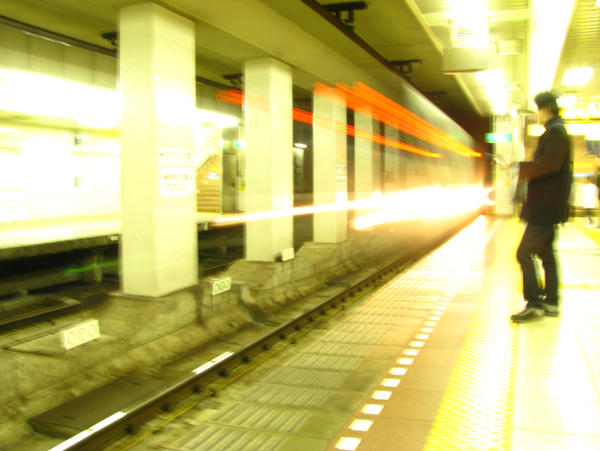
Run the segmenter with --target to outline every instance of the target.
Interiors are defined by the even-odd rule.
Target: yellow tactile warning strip
[[[599,226],[595,228],[592,228],[580,227],[584,234],[593,240],[598,244],[600,245],[600,226]]]
[[[393,295],[398,303],[402,299],[415,298],[414,307],[424,312],[423,321],[379,384],[363,402],[361,409],[356,412],[328,449],[343,450],[421,449],[436,416],[438,404],[431,401],[443,393],[452,372],[452,366],[418,363],[422,354],[428,355],[425,361],[435,355],[450,358],[445,351],[455,347],[450,343],[441,344],[437,328],[458,293],[487,285],[483,280],[484,250],[489,237],[495,233],[488,227],[486,218],[481,217],[451,240],[414,267],[384,287],[373,298]],[[494,446],[470,446],[463,438],[469,431],[459,429],[471,426],[455,423],[456,428],[452,436],[444,436],[448,420],[455,420],[456,410],[463,408],[452,396],[446,403],[446,414],[438,415],[438,435],[433,435],[427,449],[443,450],[450,449],[494,449]],[[476,377],[472,381],[463,373],[456,373],[455,387],[471,383],[473,391],[471,406],[478,400],[481,386],[488,383],[497,383],[505,394],[512,386],[495,375]],[[479,335],[471,334],[471,338],[488,354],[493,331],[485,332],[486,323],[481,318],[493,323],[493,316],[501,314],[503,323],[508,321],[503,313],[482,310],[473,328]],[[473,318],[480,302],[465,302],[464,298],[451,317]],[[505,404],[505,409],[500,412],[502,427],[498,435],[492,427],[489,434],[507,442],[506,435],[510,421],[507,414],[509,406]],[[463,354],[463,361],[470,362],[479,359],[476,347]],[[444,331],[441,336],[451,340],[464,334],[454,331],[449,335]],[[505,292],[507,287],[501,287],[498,280],[490,290]],[[487,434],[477,422],[473,434]],[[467,296],[471,299],[479,294],[471,291]],[[487,404],[482,404],[481,409],[488,414]],[[468,394],[454,391],[459,398]],[[472,314],[468,314],[469,304],[473,306]],[[511,346],[508,350],[508,356],[513,354]],[[467,403],[464,413],[471,407]],[[506,402],[510,401],[510,396],[505,396]],[[427,345],[433,339],[435,344]],[[500,350],[490,350],[497,354]]]
[[[514,269],[513,246],[499,246],[492,270],[492,276],[483,300],[453,371],[425,445],[424,450],[460,450],[475,449],[496,450],[509,449],[516,348],[516,327],[509,322],[510,310],[510,290],[519,285],[518,274]],[[513,243],[517,225],[514,221],[510,226],[501,229],[500,243]]]

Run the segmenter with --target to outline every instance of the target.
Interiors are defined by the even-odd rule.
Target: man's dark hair
[[[553,92],[549,91],[539,92],[535,97],[534,100],[539,110],[540,109],[545,108],[549,108],[553,115],[557,116],[559,113],[559,108],[557,102],[557,97]]]

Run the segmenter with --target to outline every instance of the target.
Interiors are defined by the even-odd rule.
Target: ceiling
[[[579,115],[576,117],[584,120],[588,117],[600,122],[600,2],[596,0],[578,0],[572,17],[554,82],[554,87],[563,94],[577,96],[578,103],[573,110],[573,115]],[[573,67],[590,67],[596,69],[588,85],[577,87],[565,87],[560,84],[565,71]],[[589,115],[590,110],[596,112]]]
[[[388,96],[398,99],[403,77],[450,116],[465,113],[487,116],[494,112],[490,96],[473,73],[445,74],[442,68],[444,49],[451,46],[450,9],[451,0],[367,0],[365,9],[355,11],[353,23],[347,23],[348,15],[343,13],[339,20],[323,6],[337,0],[223,0],[217,1],[166,0],[157,2],[193,20],[196,24],[196,42],[197,76],[216,83],[230,84],[223,76],[242,72],[244,60],[270,55],[285,61],[293,67],[297,93],[309,93],[314,82],[320,81],[329,83],[363,81]],[[14,27],[14,20],[56,33],[55,39],[61,41],[60,35],[90,44],[93,50],[114,53],[115,47],[100,35],[118,29],[119,8],[141,2],[129,0],[3,0],[0,4],[1,25]],[[571,1],[567,0],[487,0],[490,39],[498,50],[498,67],[502,70],[508,108],[523,111],[531,108],[528,78],[532,6],[537,3],[549,6],[550,1]],[[600,110],[600,73],[596,72],[585,87],[563,87],[561,82],[565,69],[576,66],[600,67],[600,7],[595,6],[596,0],[574,0],[575,6],[557,66],[553,86],[558,92],[577,96],[579,113],[585,120],[590,103]]]

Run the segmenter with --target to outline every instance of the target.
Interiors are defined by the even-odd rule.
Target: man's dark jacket
[[[546,130],[541,136],[532,161],[521,162],[519,170],[519,180],[528,179],[527,194],[520,216],[526,222],[538,225],[549,225],[564,222],[568,219],[569,206],[568,204],[572,179],[572,153],[571,140],[565,128],[562,117],[556,116],[544,123]]]

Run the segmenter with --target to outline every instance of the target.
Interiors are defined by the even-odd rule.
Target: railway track
[[[103,276],[100,282],[87,281],[80,275],[69,278],[65,278],[62,274],[67,271],[63,268],[53,270],[25,272],[10,283],[15,287],[10,290],[11,295],[0,296],[0,332],[26,328],[34,324],[53,319],[97,306],[99,300],[110,292],[118,289],[118,259],[111,264],[114,272]],[[236,258],[240,258],[239,253],[223,254],[210,254],[205,252],[199,258],[199,267],[202,278],[225,270]],[[83,272],[71,269],[72,273]],[[29,281],[35,281],[32,285]]]
[[[95,450],[104,449],[117,442],[111,449],[123,449],[133,446],[144,437],[144,433],[138,433],[147,421],[163,414],[172,419],[183,414],[199,402],[213,396],[255,367],[257,362],[263,361],[293,344],[306,333],[338,313],[346,309],[348,304],[363,297],[403,271],[431,250],[430,248],[400,261],[395,261],[380,268],[325,299],[317,305],[276,326],[269,327],[264,334],[241,346],[237,350],[225,352],[212,358],[196,368],[188,375],[124,410],[113,413],[94,425],[56,446],[53,450]],[[157,429],[146,428],[146,435],[153,433]]]

